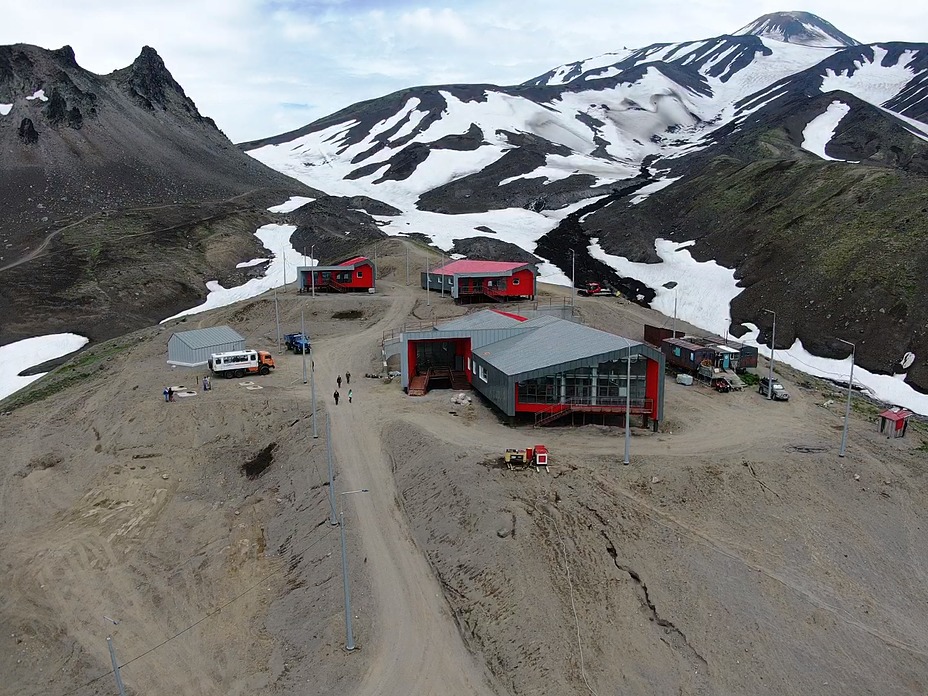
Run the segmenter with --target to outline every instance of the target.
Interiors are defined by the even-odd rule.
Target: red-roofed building
[[[374,266],[370,259],[362,256],[358,256],[330,266],[304,266],[298,267],[298,284],[300,292],[307,292],[324,290],[340,292],[366,292],[375,287],[375,277]]]
[[[494,301],[508,301],[522,298],[534,299],[537,270],[532,263],[486,261],[480,260],[460,259],[421,274],[421,286],[430,290],[445,291],[459,303]]]
[[[907,429],[908,420],[914,413],[904,408],[889,409],[879,414],[880,422],[880,432],[890,438],[904,437]]]

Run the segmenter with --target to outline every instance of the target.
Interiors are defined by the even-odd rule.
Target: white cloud
[[[296,128],[350,104],[415,85],[461,82],[520,83],[561,64],[628,47],[704,38],[735,30],[764,13],[783,9],[781,0],[746,3],[736,0],[665,0],[659,4],[629,0],[586,0],[582,7],[559,0],[461,0],[453,4],[406,0],[150,0],[82,0],[36,0],[30,3],[6,3],[0,28],[0,44],[26,42],[54,49],[66,44],[73,46],[81,66],[102,74],[129,65],[145,44],[156,47],[171,71],[205,115],[211,116],[234,141],[253,139]],[[874,14],[870,1],[808,0],[803,7],[864,42],[884,40],[921,41],[928,22],[928,5],[908,1],[886,0]],[[286,103],[308,103],[309,109],[287,108]]]

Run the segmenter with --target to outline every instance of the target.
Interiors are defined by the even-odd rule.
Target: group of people
[[[173,386],[168,386],[163,389],[163,394],[165,402],[174,402],[176,393]],[[202,378],[202,387],[203,391],[208,391],[212,389],[210,377],[207,375]]]
[[[337,387],[333,395],[335,403],[335,405],[338,405],[340,397],[340,391],[342,384],[342,378],[339,374],[336,379]],[[346,386],[350,385],[350,381],[351,373],[346,371],[345,376],[345,380]],[[349,403],[352,403],[353,393],[349,387],[347,395]]]

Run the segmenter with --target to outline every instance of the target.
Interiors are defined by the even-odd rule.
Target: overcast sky
[[[890,40],[928,42],[928,3],[921,1],[808,0],[797,7],[764,0],[597,0],[458,0],[442,3],[420,0],[38,0],[29,2],[2,1],[0,8],[0,44],[29,43],[52,49],[69,43],[75,50],[80,66],[101,74],[129,65],[145,44],[153,46],[203,114],[211,117],[236,143],[289,131],[358,101],[416,85],[458,82],[519,83],[561,64],[628,47],[705,38],[735,31],[765,12],[802,9],[817,14],[864,43]]]

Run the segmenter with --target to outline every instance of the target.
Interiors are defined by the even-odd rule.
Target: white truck
[[[276,367],[272,357],[268,351],[244,350],[216,354],[212,354],[208,362],[209,369],[216,375],[226,378],[241,378],[248,374],[255,374],[266,375]]]

